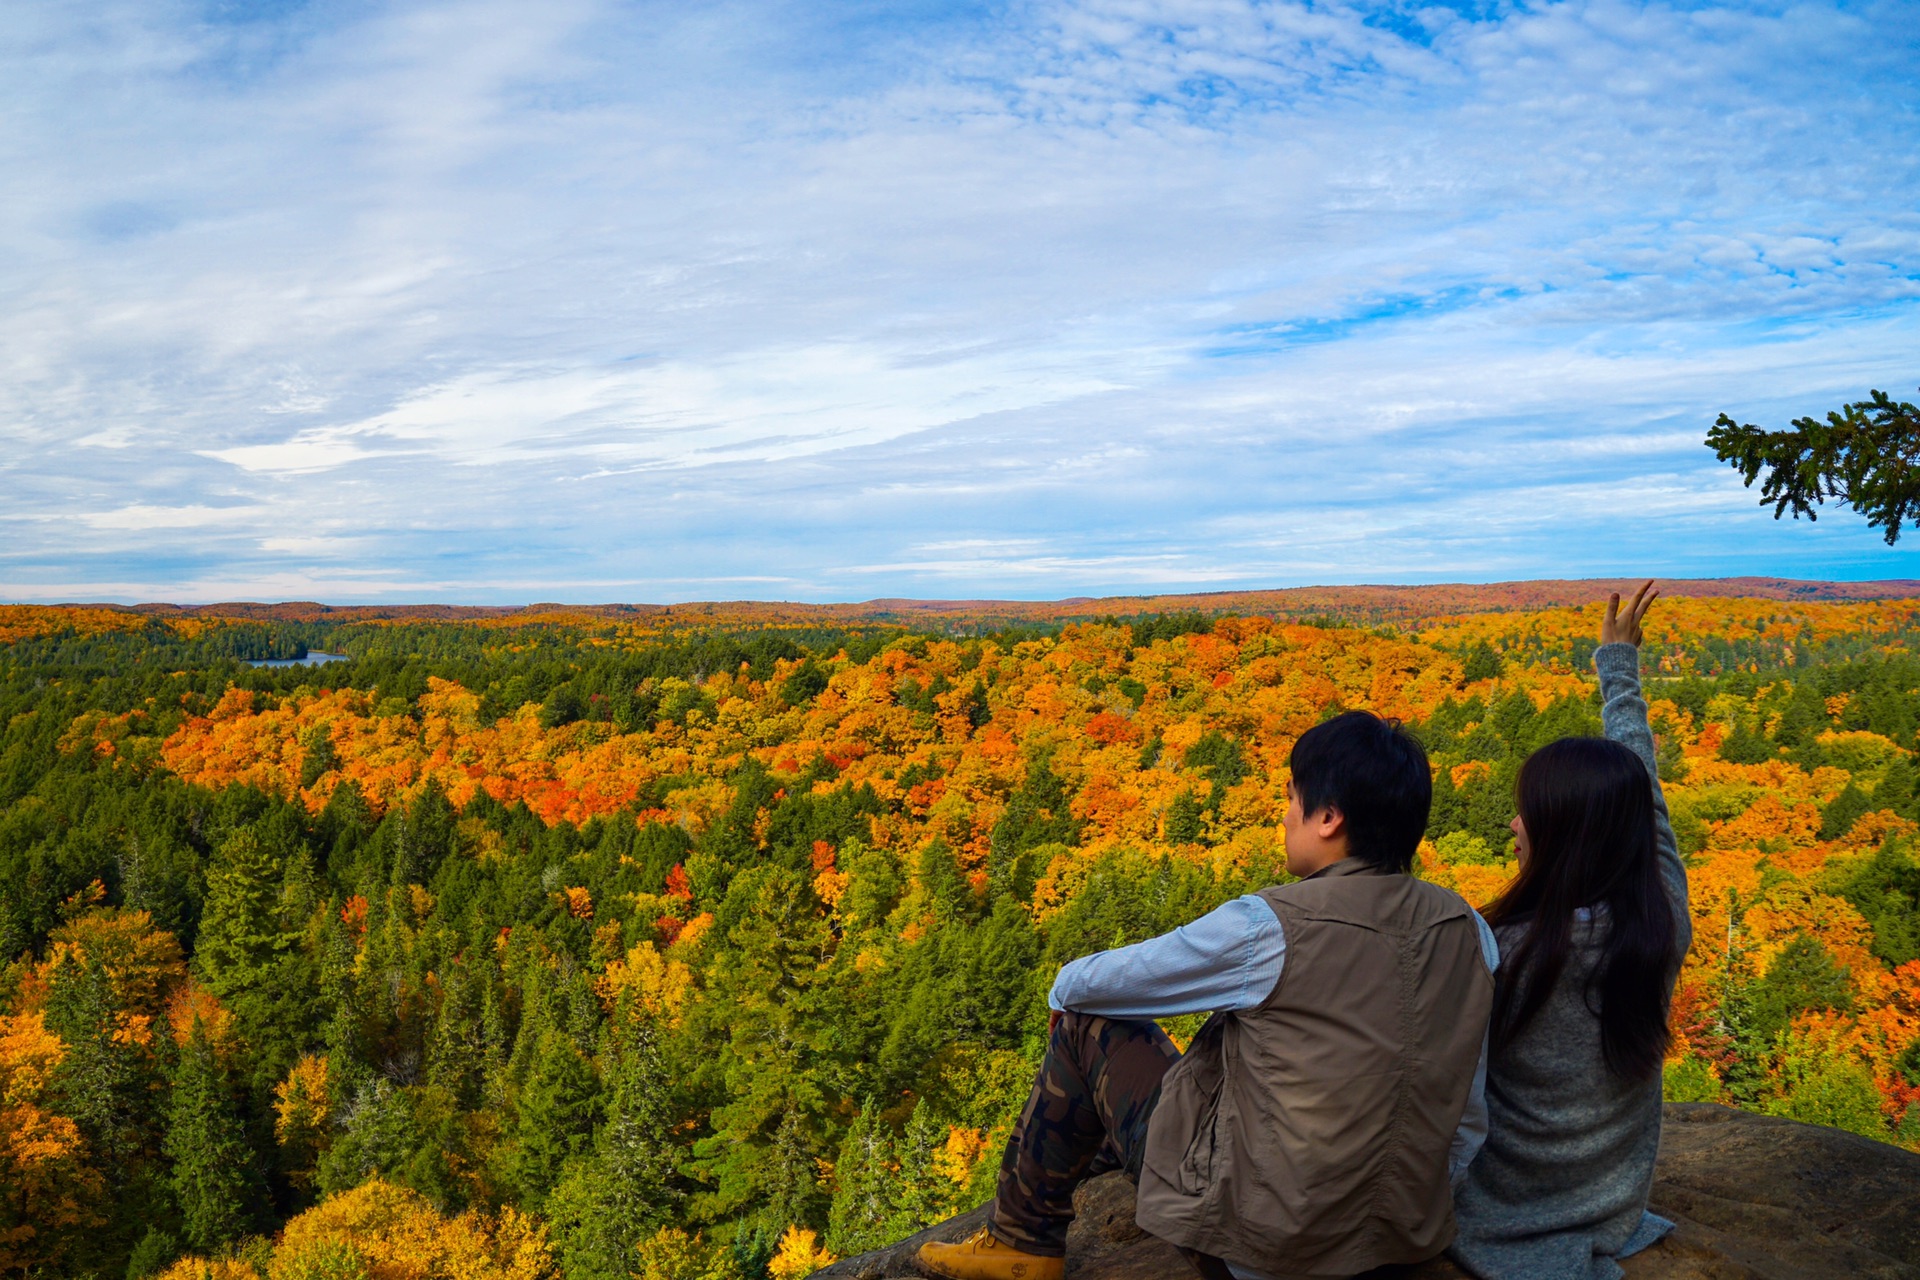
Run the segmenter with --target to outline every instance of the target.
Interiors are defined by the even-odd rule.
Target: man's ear
[[[1345,835],[1345,822],[1344,813],[1328,804],[1311,817],[1316,834],[1323,840],[1337,840]]]

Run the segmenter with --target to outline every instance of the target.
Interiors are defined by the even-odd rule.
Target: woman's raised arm
[[[1683,955],[1690,936],[1687,880],[1658,776],[1656,749],[1640,684],[1639,655],[1643,620],[1657,596],[1650,580],[1639,589],[1623,615],[1619,593],[1612,594],[1601,622],[1600,641],[1594,660],[1601,684],[1603,729],[1607,737],[1629,747],[1640,756],[1649,773],[1653,794],[1660,873],[1674,907]]]

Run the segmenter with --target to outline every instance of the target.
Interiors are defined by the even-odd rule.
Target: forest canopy
[[[1042,1046],[1046,988],[1064,960],[1159,933],[1284,875],[1280,830],[1291,741],[1339,709],[1366,708],[1407,719],[1433,754],[1436,804],[1417,872],[1485,903],[1511,875],[1512,780],[1524,755],[1556,737],[1599,731],[1590,659],[1597,607],[1529,607],[1523,592],[1479,611],[1329,595],[1296,617],[1178,606],[1103,617],[868,617],[790,605],[768,614],[540,612],[488,617],[155,614],[103,609],[0,608],[0,1272],[101,1277],[472,1276],[788,1280],[983,1200]],[[1920,603],[1716,598],[1663,600],[1643,654],[1663,776],[1692,883],[1696,938],[1676,999],[1667,1092],[1813,1121],[1920,1149]],[[254,667],[312,651],[347,655],[327,665]]]

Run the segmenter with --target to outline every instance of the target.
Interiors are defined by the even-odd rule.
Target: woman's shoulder
[[[1591,908],[1582,907],[1575,911],[1570,930],[1570,939],[1576,953],[1598,948],[1606,939],[1609,917],[1605,905],[1601,904]],[[1490,925],[1504,957],[1525,938],[1534,923],[1530,915],[1506,920]]]

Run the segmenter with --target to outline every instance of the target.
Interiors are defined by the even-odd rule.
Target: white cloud
[[[283,442],[201,451],[205,456],[219,459],[245,471],[287,474],[301,474],[329,470],[373,455],[353,440],[350,432],[331,429],[301,433]]]
[[[91,529],[134,532],[162,529],[199,529],[245,522],[256,518],[262,513],[260,508],[216,508],[199,505],[171,507],[137,504],[111,511],[81,514],[78,518]]]
[[[130,447],[137,441],[137,429],[131,426],[120,426],[97,431],[76,439],[73,443],[80,447],[120,450]]]

